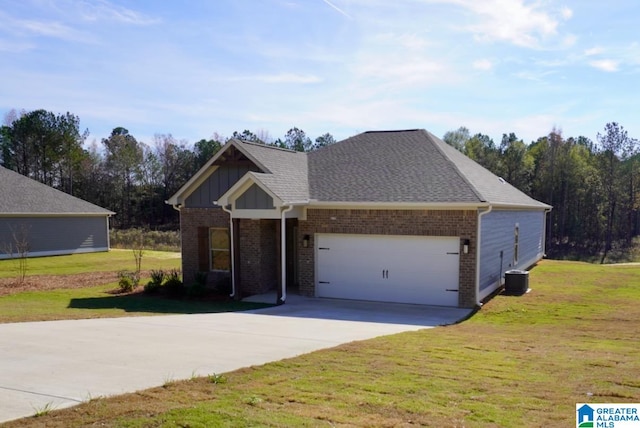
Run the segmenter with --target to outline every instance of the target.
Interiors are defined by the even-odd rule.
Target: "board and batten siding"
[[[273,198],[257,185],[253,184],[235,201],[235,209],[273,209],[274,207]]]
[[[482,217],[481,224],[480,278],[480,298],[484,298],[501,285],[506,271],[513,269],[526,269],[541,259],[544,254],[544,231],[545,211],[521,211],[495,210]],[[514,264],[515,238],[515,231],[517,225],[519,230],[519,253],[517,263]]]
[[[213,206],[213,201],[215,201],[237,182],[241,178],[249,171],[259,172],[257,167],[246,165],[239,166],[220,166],[198,187],[188,196],[185,202],[185,206],[191,208],[208,208]]]
[[[14,235],[20,239],[25,232],[29,248],[28,256],[44,256],[105,251],[109,251],[108,218],[103,216],[71,216],[69,217],[0,217],[0,258],[7,258],[11,257],[8,250],[10,244],[12,251],[16,252]]]

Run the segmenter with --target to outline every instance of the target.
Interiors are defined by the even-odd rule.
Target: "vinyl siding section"
[[[484,297],[501,285],[506,271],[512,269],[526,269],[543,257],[544,252],[543,243],[544,223],[545,215],[544,211],[506,211],[497,210],[489,213],[482,217],[481,224],[480,275],[480,296]],[[514,264],[515,234],[516,224],[519,228],[519,252],[517,264]]]
[[[257,185],[253,184],[250,188],[245,191],[235,202],[235,209],[274,209],[273,198]]]
[[[0,217],[0,258],[9,258],[6,249],[11,244],[15,252],[14,233],[19,234],[24,230],[27,235],[30,256],[36,256],[68,254],[83,252],[105,251],[109,248],[107,222],[106,217],[100,216],[96,217]]]
[[[185,202],[185,206],[191,208],[206,208],[213,207],[213,201],[215,201],[249,171],[259,171],[256,167],[246,166],[237,166],[233,165],[227,166],[222,165],[218,168],[197,188],[189,195]]]

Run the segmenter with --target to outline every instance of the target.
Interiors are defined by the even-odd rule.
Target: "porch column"
[[[281,262],[280,266],[281,272],[281,285],[278,290],[278,297],[277,304],[284,304],[286,299],[286,213],[292,210],[294,206],[290,205],[287,207],[282,209],[281,216],[281,222],[280,226],[281,232],[281,246],[280,256]]]

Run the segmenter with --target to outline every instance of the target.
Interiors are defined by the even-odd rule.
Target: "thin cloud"
[[[305,84],[310,84],[322,82],[322,79],[314,75],[308,75],[289,73],[279,73],[281,74],[263,75],[254,75],[233,77],[228,80],[233,81],[254,81],[264,83],[269,83],[278,84],[282,83]]]
[[[592,48],[584,50],[584,55],[586,56],[590,56],[597,55],[603,52],[603,50],[601,47],[597,47],[597,46]]]
[[[485,71],[491,70],[493,67],[493,65],[491,61],[487,59],[482,59],[474,61],[472,65],[474,69]]]
[[[478,14],[482,22],[471,26],[467,28],[473,32],[478,40],[487,41],[506,41],[519,46],[530,48],[541,48],[543,39],[557,35],[558,31],[559,20],[536,5],[525,5],[522,0],[497,0],[489,1],[461,0],[454,2]],[[565,8],[560,12],[560,17],[565,20],[569,19],[572,15],[571,9]]]
[[[96,21],[105,19],[132,25],[138,25],[142,26],[155,24],[161,22],[160,19],[151,17],[131,9],[114,4],[106,0],[98,0],[96,1],[85,0],[77,2],[83,19],[90,21]]]
[[[72,40],[79,41],[86,40],[86,37],[76,30],[71,27],[59,22],[51,21],[33,20],[11,19],[6,19],[5,22],[6,28],[10,28],[14,36],[15,35],[41,36],[61,39],[64,40]]]
[[[614,72],[618,71],[619,67],[619,63],[616,61],[608,59],[604,59],[600,60],[596,60],[589,62],[589,65],[597,69],[607,72]]]
[[[328,0],[322,0],[323,2],[341,14],[349,19],[353,19],[350,15],[340,8],[338,7],[330,1]]]

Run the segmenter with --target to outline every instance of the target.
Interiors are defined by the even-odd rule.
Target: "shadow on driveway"
[[[272,306],[272,304],[257,302],[247,302],[230,300],[226,301],[173,299],[136,294],[124,295],[86,298],[77,298],[71,299],[68,308],[75,309],[98,310],[119,309],[129,313],[137,312],[142,313],[175,314],[201,314],[253,310]]]

